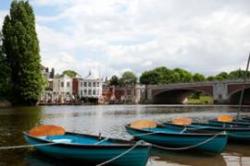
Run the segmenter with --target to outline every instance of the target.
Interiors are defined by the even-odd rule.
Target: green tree
[[[159,84],[165,84],[170,83],[172,82],[171,78],[173,77],[171,77],[173,73],[171,70],[163,66],[162,67],[158,67],[153,70],[156,72],[157,72],[160,78],[159,79]]]
[[[2,35],[0,31],[0,77],[1,75],[0,80],[0,99],[4,99],[8,98],[8,94],[10,89],[9,82],[9,67],[8,67],[6,55],[3,53],[2,46]]]
[[[113,75],[109,81],[109,85],[111,85],[118,86],[119,84],[119,78],[115,75]]]
[[[120,78],[120,83],[123,85],[132,85],[136,84],[137,80],[137,78],[133,72],[127,71],[123,73],[121,79]]]
[[[215,79],[215,77],[213,76],[209,76],[205,79],[209,81],[214,81]]]
[[[192,80],[192,74],[189,72],[183,69],[179,68],[175,68],[174,71],[175,72],[177,72],[180,76],[180,80],[177,82],[191,82]]]
[[[35,27],[35,18],[33,10],[28,1],[17,1],[15,0],[11,2],[10,14],[5,17],[3,26],[2,30],[3,34],[3,51],[6,55],[7,62],[10,69],[11,100],[13,104],[24,105],[32,105],[36,104],[38,100],[42,90],[42,78],[40,61],[39,48],[39,43]]]
[[[146,71],[144,72],[143,72],[139,79],[140,83],[143,84],[147,85],[152,84],[158,84],[159,80],[160,80],[160,76],[158,72],[154,71]]]
[[[66,75],[72,78],[76,77],[76,76],[78,73],[72,70],[65,70],[64,72],[63,70],[63,75]]]
[[[192,80],[193,78],[193,81],[197,82],[201,81],[205,81],[205,76],[201,74],[197,73],[194,74]]]
[[[227,72],[222,72],[218,74],[215,76],[216,81],[217,80],[227,80],[229,77]]]
[[[243,79],[245,77],[246,71],[244,71],[240,69],[232,71],[228,74],[228,79],[234,80],[237,79]],[[249,70],[247,73],[247,78],[249,78],[250,74]]]

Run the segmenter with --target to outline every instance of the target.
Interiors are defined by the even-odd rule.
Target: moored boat
[[[230,140],[237,141],[249,141],[250,139],[250,127],[243,126],[237,127],[234,125],[223,125],[204,123],[193,123],[189,125],[185,126],[173,124],[168,123],[164,123],[164,125],[169,126],[167,127],[171,126],[171,128],[176,130],[179,131],[184,129],[184,128],[189,131],[198,132],[202,131],[207,132],[221,132],[225,131],[228,136],[229,141]]]
[[[249,122],[245,121],[238,120],[234,120],[230,122],[222,122],[215,119],[213,120],[209,120],[208,123],[211,124],[221,126],[226,126],[231,127],[229,126],[234,127],[250,127],[250,120]]]
[[[97,136],[67,132],[58,134],[41,135],[35,136],[28,132],[24,132],[25,139],[29,144],[34,145],[34,148],[43,153],[47,155],[61,159],[65,159],[77,161],[85,163],[98,164],[114,159],[109,165],[114,165],[123,166],[127,165],[138,166],[145,166],[149,157],[150,145],[144,143],[124,140],[107,138]],[[39,146],[44,144],[46,146]],[[121,157],[115,158],[120,155]],[[46,144],[50,144],[47,147]]]
[[[149,127],[143,128],[141,127],[137,128],[130,124],[129,123],[126,127],[127,132],[136,138],[139,139],[143,140],[152,144],[153,144],[153,147],[157,147],[161,149],[170,150],[198,150],[203,152],[214,153],[219,153],[223,151],[227,143],[227,135],[224,133],[206,133],[190,132],[183,130],[179,130],[179,131],[168,128],[165,126],[157,125],[153,127],[147,128]]]

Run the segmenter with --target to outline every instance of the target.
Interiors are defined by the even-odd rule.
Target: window
[[[96,90],[93,90],[93,95],[96,95]]]
[[[87,91],[88,90],[84,89],[84,95],[87,95]]]
[[[131,90],[127,90],[127,95],[131,95]]]
[[[93,82],[93,87],[96,87],[96,82]]]
[[[84,87],[87,87],[87,82],[84,82]]]
[[[67,82],[67,87],[70,87],[70,82]]]
[[[91,95],[91,90],[92,89],[88,90],[88,95]]]
[[[81,96],[83,96],[83,91],[81,89]]]
[[[64,87],[64,82],[61,82],[61,87]]]
[[[91,82],[88,82],[88,87],[91,87]]]
[[[97,87],[99,87],[99,82],[97,82]]]

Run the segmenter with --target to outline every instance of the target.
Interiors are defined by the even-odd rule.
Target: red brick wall
[[[72,89],[73,95],[77,95],[78,94],[79,86],[79,80],[76,78],[75,77],[72,81]]]

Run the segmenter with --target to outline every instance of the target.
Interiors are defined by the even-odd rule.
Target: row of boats
[[[50,156],[63,159],[72,159],[86,162],[101,166],[102,165],[117,165],[122,166],[126,165],[145,166],[150,155],[150,151],[152,147],[167,150],[183,151],[190,150],[197,150],[205,153],[216,154],[223,152],[228,142],[246,142],[250,141],[250,117],[244,117],[237,119],[230,115],[221,115],[216,119],[210,120],[206,123],[193,123],[191,118],[177,118],[170,122],[161,123],[148,120],[139,120],[126,125],[126,131],[135,138],[132,140],[125,140],[102,137],[101,135],[97,136],[67,132],[66,133],[62,127],[50,125],[45,125],[33,128],[29,131],[24,133],[25,140],[32,145],[38,150]]]

